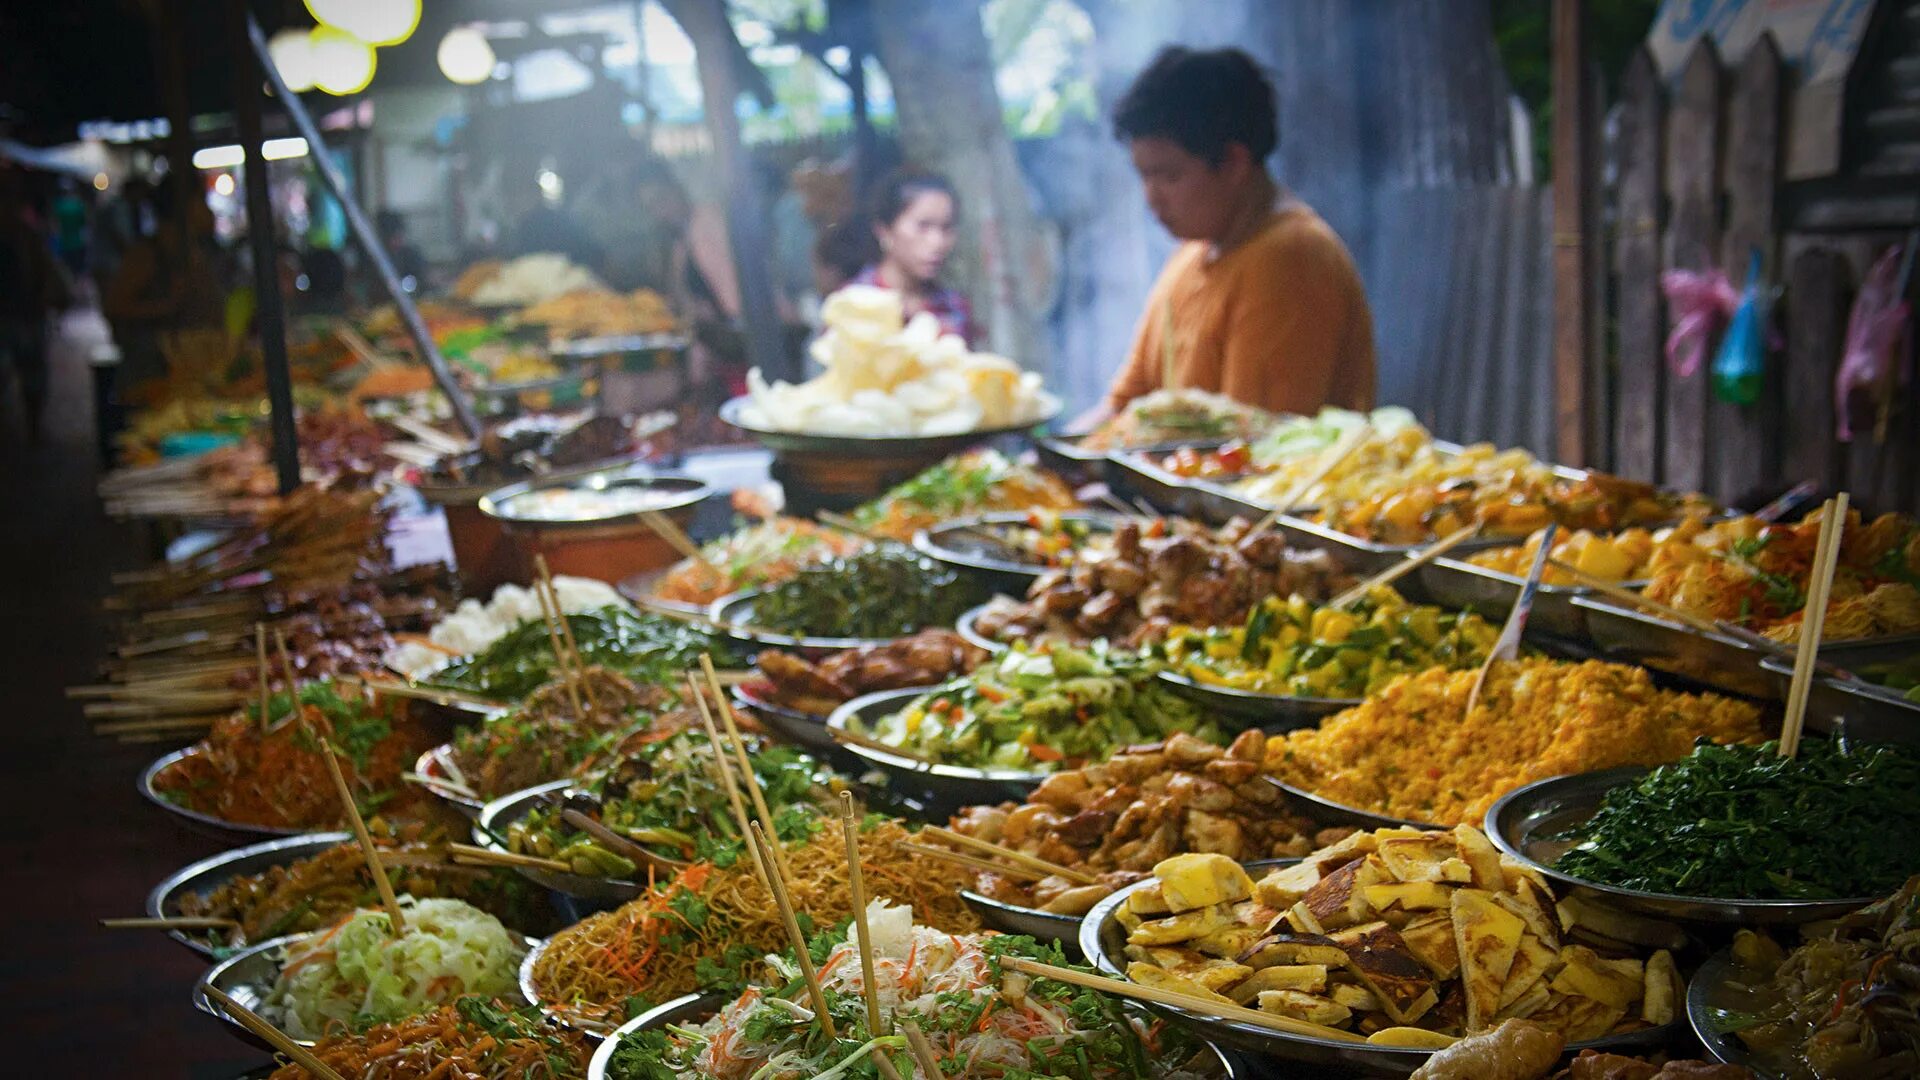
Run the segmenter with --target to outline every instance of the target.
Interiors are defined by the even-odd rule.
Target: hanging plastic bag
[[[1735,312],[1739,298],[1725,274],[1716,268],[1703,271],[1669,270],[1662,273],[1660,282],[1674,324],[1664,344],[1670,372],[1678,378],[1688,378],[1700,371],[1710,340]]]
[[[1839,441],[1851,442],[1856,430],[1873,429],[1897,390],[1905,386],[1909,375],[1896,349],[1909,323],[1910,306],[1902,297],[1909,263],[1903,264],[1904,245],[1896,244],[1883,253],[1866,274],[1849,317],[1845,351],[1836,376],[1834,393]]]
[[[1767,319],[1772,295],[1761,281],[1762,254],[1756,249],[1751,252],[1746,282],[1712,366],[1713,389],[1718,400],[1743,406],[1753,405],[1759,398],[1764,379]]]

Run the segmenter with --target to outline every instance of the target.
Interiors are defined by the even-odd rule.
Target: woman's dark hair
[[[1216,167],[1223,161],[1228,144],[1244,145],[1255,162],[1263,161],[1277,146],[1278,132],[1275,90],[1253,59],[1240,49],[1197,50],[1171,45],[1161,51],[1131,85],[1114,110],[1116,136],[1125,140],[1147,137],[1166,138]]]
[[[920,195],[931,193],[943,193],[958,206],[957,196],[950,182],[938,174],[904,167],[891,171],[873,189],[869,202],[868,221],[874,226],[891,226]]]

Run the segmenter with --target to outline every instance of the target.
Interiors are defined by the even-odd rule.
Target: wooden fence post
[[[1557,460],[1578,465],[1586,461],[1586,379],[1591,322],[1597,314],[1589,308],[1587,245],[1596,242],[1588,233],[1589,206],[1596,193],[1586,127],[1593,115],[1585,96],[1591,88],[1586,76],[1585,0],[1554,0],[1552,7],[1553,151],[1553,391]]]
[[[1841,483],[1840,447],[1835,438],[1834,377],[1844,347],[1850,274],[1847,258],[1831,248],[1812,248],[1795,255],[1788,269],[1784,304],[1787,344],[1781,367],[1784,398],[1790,405],[1782,411],[1776,435],[1782,448],[1780,478],[1790,484],[1809,479],[1830,488]]]
[[[1612,472],[1645,482],[1660,479],[1662,462],[1663,308],[1658,278],[1661,267],[1660,232],[1664,149],[1662,88],[1652,58],[1643,45],[1630,59],[1622,79],[1617,154],[1619,212],[1613,246],[1613,266],[1617,281],[1618,340],[1614,399]]]
[[[1729,214],[1721,244],[1720,266],[1738,289],[1745,281],[1751,252],[1760,252],[1763,272],[1776,281],[1779,276],[1775,230],[1775,199],[1780,167],[1780,121],[1782,101],[1782,60],[1770,32],[1756,41],[1735,73],[1727,106],[1725,180]],[[1760,495],[1776,479],[1777,441],[1772,437],[1778,421],[1781,383],[1778,362],[1768,360],[1758,400],[1746,406],[1714,399],[1709,404],[1707,435],[1714,465],[1709,487],[1724,501]]]
[[[1722,64],[1711,41],[1703,37],[1691,51],[1669,111],[1666,135],[1665,187],[1671,212],[1665,256],[1665,268],[1701,272],[1718,266],[1718,207]],[[1705,362],[1688,378],[1670,374],[1666,380],[1662,481],[1680,491],[1704,491],[1711,475],[1709,457],[1712,449],[1705,436],[1710,375]]]

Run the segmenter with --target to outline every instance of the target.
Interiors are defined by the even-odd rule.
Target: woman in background
[[[902,293],[907,319],[925,311],[937,317],[943,332],[957,335],[972,345],[975,333],[969,302],[959,292],[942,285],[938,280],[956,243],[957,200],[949,182],[935,174],[897,169],[875,189],[868,221],[878,250],[875,258],[850,283],[884,287]]]

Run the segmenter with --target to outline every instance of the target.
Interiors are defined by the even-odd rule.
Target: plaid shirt
[[[929,290],[922,305],[915,307],[910,300],[906,314],[909,319],[921,311],[935,315],[943,332],[958,335],[972,347],[975,332],[969,303],[963,295],[954,289],[936,285]],[[892,288],[879,279],[879,265],[869,265],[852,279],[851,283],[887,288]]]

